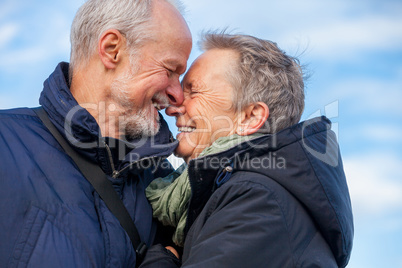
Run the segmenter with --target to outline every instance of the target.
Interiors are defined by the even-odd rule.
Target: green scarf
[[[184,163],[177,169],[166,177],[156,179],[146,188],[146,195],[153,209],[153,216],[159,220],[162,224],[177,227],[172,239],[174,243],[179,246],[184,246],[184,229],[186,224],[188,204],[191,196],[191,190],[188,175],[188,171],[186,163]],[[198,157],[209,155],[221,152],[236,146],[245,141],[261,136],[263,134],[255,134],[247,136],[240,136],[236,134],[231,136],[218,138],[213,144],[202,151]]]

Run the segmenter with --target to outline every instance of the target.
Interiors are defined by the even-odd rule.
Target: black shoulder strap
[[[126,208],[114,189],[111,182],[107,178],[105,174],[98,165],[87,160],[83,156],[76,152],[55,127],[50,120],[47,114],[42,107],[33,108],[33,109],[54,137],[59,143],[65,151],[73,160],[87,180],[91,183],[94,188],[103,200],[109,209],[116,217],[129,236],[137,256],[137,265],[140,263],[146,253],[147,247],[145,243],[141,241],[138,231]]]

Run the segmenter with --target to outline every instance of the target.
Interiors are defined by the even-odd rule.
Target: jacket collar
[[[328,132],[331,128],[331,123],[329,119],[324,116],[322,116],[305,121],[283,130],[275,134],[269,134],[251,139],[227,150],[222,152],[191,160],[189,166],[195,169],[200,170],[205,169],[218,171],[219,170],[226,167],[229,163],[233,163],[235,169],[244,169],[244,165],[242,165],[241,161],[258,157],[263,156],[270,152],[278,151],[283,148],[293,143],[301,141],[306,138],[322,132]]]
[[[44,88],[41,94],[39,102],[48,114],[52,122],[64,137],[77,147],[75,148],[82,154],[94,161],[99,163],[105,173],[111,174],[113,169],[111,166],[112,161],[116,169],[118,169],[130,162],[137,162],[144,158],[155,157],[166,157],[173,153],[179,142],[174,140],[166,122],[160,113],[160,119],[161,128],[157,135],[147,138],[129,141],[125,141],[101,136],[100,129],[94,117],[85,109],[80,106],[71,94],[69,87],[68,79],[69,63],[62,62],[57,66],[55,70],[44,83]]]

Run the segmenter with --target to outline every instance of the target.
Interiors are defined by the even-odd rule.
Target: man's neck
[[[101,77],[89,67],[85,67],[85,71],[78,71],[74,73],[70,88],[71,93],[80,106],[84,108],[94,117],[100,128],[102,136],[119,139],[121,135],[118,128],[118,116],[115,105],[109,102],[109,97],[107,93],[107,86],[108,84],[104,77]]]

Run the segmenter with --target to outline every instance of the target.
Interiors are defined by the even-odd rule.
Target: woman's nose
[[[166,111],[165,111],[167,115],[177,117],[183,115],[185,112],[185,108],[182,104],[181,106],[168,106],[170,107],[166,108]]]

